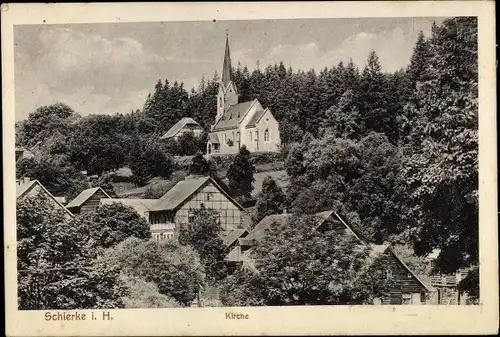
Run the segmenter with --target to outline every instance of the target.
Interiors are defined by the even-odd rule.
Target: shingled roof
[[[96,193],[100,190],[107,198],[111,198],[110,197],[101,187],[97,187],[93,188],[87,189],[83,191],[74,199],[68,204],[67,203],[66,208],[80,207],[85,202]]]
[[[151,211],[157,211],[174,210],[181,206],[184,202],[208,182],[210,182],[234,204],[242,210],[244,209],[238,202],[231,197],[224,185],[211,177],[203,176],[205,177],[200,177],[186,178],[185,180],[178,182],[175,186],[165,193],[151,209]]]
[[[185,117],[180,120],[167,131],[160,139],[167,139],[173,137],[179,133],[179,131],[187,125],[193,125],[197,126],[201,128],[201,126],[194,119],[187,117]]]
[[[235,128],[237,128],[239,124],[243,119],[248,111],[257,100],[252,101],[244,102],[233,105],[229,107],[227,111],[225,111],[223,115],[219,120],[215,126],[213,127],[212,131],[217,131]]]

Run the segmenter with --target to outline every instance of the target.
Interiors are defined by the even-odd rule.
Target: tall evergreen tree
[[[246,148],[246,146],[241,146],[239,153],[235,157],[227,173],[227,177],[229,181],[229,187],[232,192],[234,196],[244,199],[250,199],[253,188],[252,184],[254,180],[254,176],[255,168],[250,159],[250,152]]]

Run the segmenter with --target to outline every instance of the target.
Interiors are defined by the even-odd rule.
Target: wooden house
[[[90,212],[94,212],[95,210],[100,204],[101,199],[110,198],[110,197],[103,189],[99,187],[94,187],[96,188],[87,189],[83,191],[74,199],[65,206],[71,213],[75,214],[85,214]]]
[[[216,211],[225,236],[234,230],[244,227],[244,209],[238,202],[231,197],[225,184],[217,179],[205,176],[188,176],[185,180],[181,181],[163,195],[149,211],[149,220],[153,237],[157,239],[172,238],[180,226],[190,224],[194,218],[194,211],[201,209],[208,209]]]
[[[432,290],[416,275],[391,248],[390,245],[377,245],[368,243],[361,239],[349,225],[334,211],[325,211],[314,215],[317,221],[316,230],[320,231],[333,230],[340,235],[345,235],[354,236],[359,243],[360,246],[368,248],[369,254],[367,258],[367,263],[377,268],[383,268],[385,271],[385,275],[390,284],[388,293],[382,298],[376,299],[375,303],[386,304],[422,304],[426,302]],[[256,270],[252,257],[252,250],[255,245],[265,237],[267,229],[271,229],[275,224],[283,224],[290,220],[293,215],[291,214],[268,215],[256,225],[248,234],[242,233],[235,244],[226,256],[225,261],[232,267],[239,266],[243,269],[252,271]]]
[[[16,181],[16,199],[21,200],[28,196],[44,196],[50,201],[54,208],[64,211],[68,218],[74,215],[55,197],[37,180],[31,180],[28,178],[24,178],[24,179]]]
[[[178,140],[179,137],[186,133],[192,133],[194,137],[199,137],[204,131],[202,127],[194,119],[187,117],[185,117],[180,120],[167,131],[160,139],[165,140],[169,139],[173,139]]]

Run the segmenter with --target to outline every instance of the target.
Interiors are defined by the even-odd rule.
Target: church
[[[223,64],[222,75],[217,96],[217,111],[215,122],[211,127],[208,137],[207,150],[207,154],[233,154],[238,153],[240,148],[244,145],[250,152],[279,152],[281,142],[279,131],[279,124],[268,108],[264,108],[257,99],[246,102],[238,102],[238,92],[235,84],[232,80],[231,73],[231,63],[228,37],[226,34],[226,44]]]

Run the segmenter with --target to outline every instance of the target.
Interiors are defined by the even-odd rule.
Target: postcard
[[[2,4],[2,73],[5,291],[7,336],[273,335],[498,334],[498,258],[496,128],[496,78],[494,2],[488,1],[390,1],[386,2],[327,2]]]

